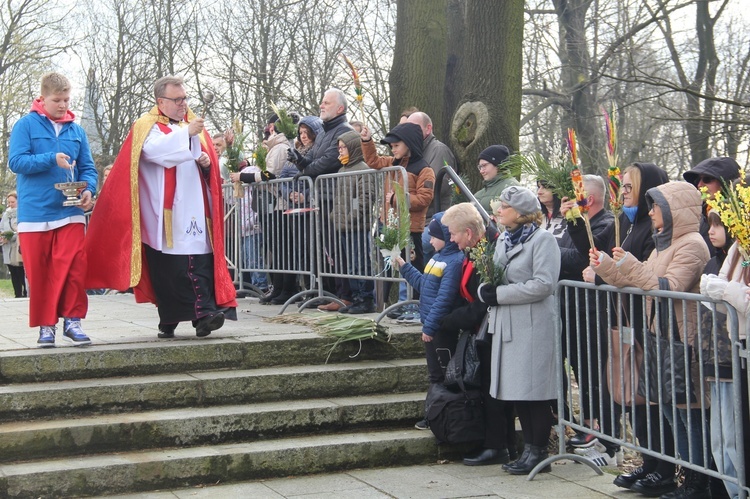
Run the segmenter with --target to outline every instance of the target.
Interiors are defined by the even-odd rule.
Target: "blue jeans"
[[[247,269],[263,269],[263,234],[254,234],[247,236],[242,236],[243,267]],[[265,272],[245,272],[243,277],[249,275],[251,284],[261,289],[268,289],[268,282]]]
[[[734,415],[734,403],[733,383],[726,381],[709,381],[711,392],[711,409],[710,413],[711,421],[711,445],[713,457],[719,472],[730,477],[737,478],[737,467],[739,463],[739,458],[737,450],[735,428],[742,425],[742,421],[736,421]],[[724,485],[730,497],[735,498],[739,496],[739,489],[738,485],[728,481],[723,481]]]
[[[664,404],[664,415],[672,428],[676,433],[676,439],[675,443],[678,452],[682,460],[701,466],[705,466],[703,440],[704,433],[710,443],[706,422],[702,420],[700,409],[677,409],[677,421],[673,419],[672,405]],[[691,411],[690,418],[690,424],[688,424],[688,411]]]
[[[368,231],[346,231],[341,234],[346,256],[348,273],[357,276],[372,276],[370,252],[370,237]],[[354,302],[370,301],[374,301],[375,297],[374,292],[374,281],[367,279],[358,279],[349,279],[349,288]]]

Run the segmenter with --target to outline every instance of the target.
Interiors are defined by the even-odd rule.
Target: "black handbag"
[[[659,389],[664,403],[679,405],[688,404],[688,386],[690,386],[690,404],[697,401],[692,384],[688,378],[691,372],[692,354],[692,346],[687,345],[680,340],[677,328],[677,319],[673,308],[669,308],[669,300],[665,298],[655,298],[651,311],[650,330],[646,332],[644,340],[644,361],[641,366],[638,393],[647,398],[649,403],[658,403]],[[669,281],[663,277],[659,279],[660,290],[670,290]],[[655,330],[654,319],[657,307],[659,307],[659,322]],[[646,388],[648,382],[648,396]]]
[[[455,353],[447,364],[445,372],[444,385],[455,389],[460,388],[459,381],[459,377],[467,388],[478,388],[481,386],[480,371],[480,361],[476,346],[476,336],[467,331],[461,330]]]

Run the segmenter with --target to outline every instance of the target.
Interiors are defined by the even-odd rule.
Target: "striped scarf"
[[[516,245],[520,243],[524,243],[538,227],[537,224],[532,222],[524,225],[512,231],[506,230],[504,233],[504,243],[506,248],[506,252],[513,248]]]

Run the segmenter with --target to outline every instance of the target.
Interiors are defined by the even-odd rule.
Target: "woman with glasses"
[[[475,197],[486,211],[490,214],[492,214],[490,203],[493,199],[497,199],[506,187],[513,185],[520,185],[516,179],[508,173],[508,171],[500,166],[510,155],[509,149],[504,145],[492,145],[482,151],[479,155],[479,159],[477,167],[483,179],[483,188],[474,194]]]

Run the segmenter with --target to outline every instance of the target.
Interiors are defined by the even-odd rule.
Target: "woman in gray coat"
[[[560,252],[555,237],[545,230],[538,230],[542,220],[541,207],[535,193],[524,187],[512,186],[505,189],[500,196],[501,205],[496,215],[499,223],[507,228],[497,242],[494,258],[494,263],[504,269],[503,285],[495,287],[484,284],[479,287],[479,298],[489,306],[489,332],[494,335],[491,367],[492,373],[490,395],[505,401],[513,401],[521,424],[525,444],[523,454],[517,461],[502,466],[512,474],[528,474],[538,463],[547,458],[546,449],[553,418],[548,400],[556,397],[554,381],[556,379],[554,349],[558,312],[554,296],[560,269]],[[549,466],[541,471],[551,471]]]

